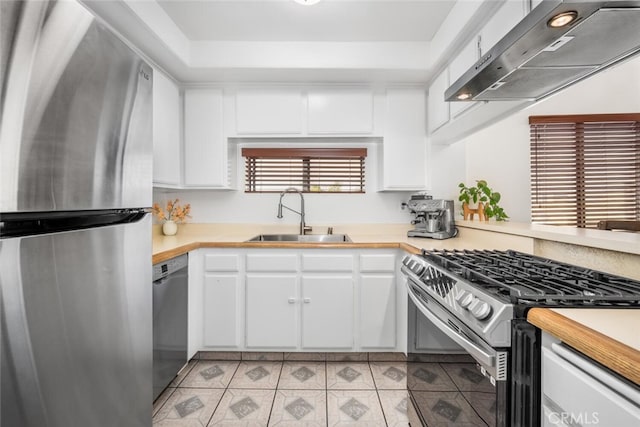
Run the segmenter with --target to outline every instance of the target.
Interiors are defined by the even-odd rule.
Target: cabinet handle
[[[294,298],[288,298],[288,303],[290,304],[294,304],[296,301],[296,299]]]
[[[306,304],[310,303],[311,302],[311,298],[303,298],[303,302]]]

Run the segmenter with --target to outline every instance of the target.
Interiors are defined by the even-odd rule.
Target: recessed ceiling
[[[324,0],[314,6],[304,6],[288,0],[157,0],[162,8],[190,41],[293,41],[312,42],[316,41],[337,42],[416,41],[430,41],[455,3],[453,0]]]

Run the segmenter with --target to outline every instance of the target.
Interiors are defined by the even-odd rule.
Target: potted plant
[[[458,187],[460,188],[459,195],[459,201],[463,202],[463,213],[465,220],[469,217],[473,220],[473,214],[478,213],[480,219],[487,219],[494,218],[498,221],[506,220],[508,216],[504,210],[499,204],[501,197],[500,193],[491,189],[485,180],[477,180],[475,186],[468,186],[461,182]],[[477,208],[473,209],[471,208],[477,203]]]
[[[163,209],[158,203],[154,203],[152,210],[153,213],[159,221],[163,222],[162,227],[163,234],[168,235],[175,235],[178,229],[177,224],[186,221],[186,218],[191,218],[190,213],[190,203],[180,207],[179,199],[169,200],[166,205],[166,209]]]

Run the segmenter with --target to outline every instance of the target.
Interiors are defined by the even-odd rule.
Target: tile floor
[[[153,426],[339,426],[346,425],[381,426],[407,426],[406,407],[406,365],[400,355],[392,353],[316,354],[277,353],[269,354],[243,353],[240,360],[207,360],[202,358],[234,359],[234,355],[202,353],[199,358],[191,361],[154,404]]]

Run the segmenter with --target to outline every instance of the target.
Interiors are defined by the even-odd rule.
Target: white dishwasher
[[[633,427],[640,426],[640,387],[619,377],[562,343],[552,343],[549,347],[542,347],[542,426],[547,427],[566,427],[594,425],[598,426]]]
[[[188,282],[188,255],[184,254],[153,266],[153,399],[154,401],[171,382],[188,361],[187,350]]]

